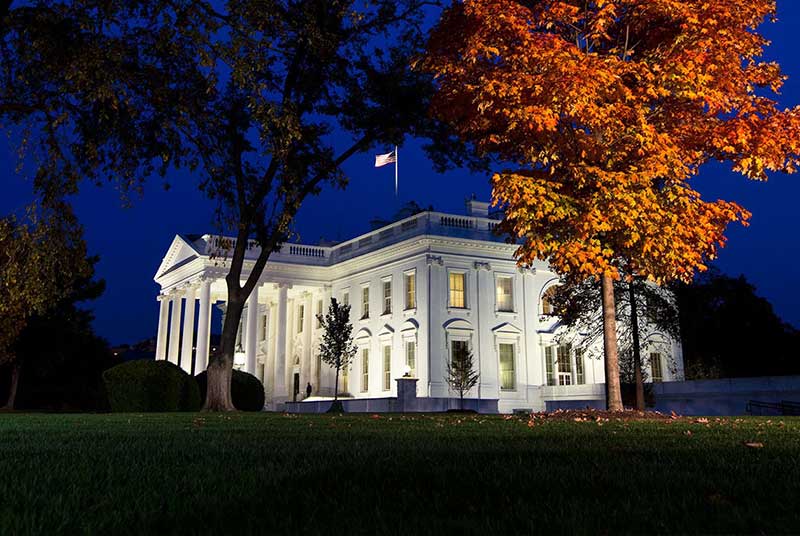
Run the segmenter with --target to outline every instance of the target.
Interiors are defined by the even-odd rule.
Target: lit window
[[[342,296],[342,304],[346,306],[348,306],[350,305],[349,296],[349,291],[345,291]]]
[[[416,308],[415,283],[415,272],[405,273],[405,309],[412,309]]]
[[[362,314],[361,319],[368,319],[370,314],[369,307],[369,286],[364,286],[362,289]]]
[[[557,291],[557,286],[551,286],[543,293],[541,301],[541,307],[542,315],[550,316],[555,315],[555,309],[553,300]]]
[[[321,299],[317,301],[317,314],[318,316],[316,320],[316,327],[317,329],[321,328],[321,324],[320,319],[319,317],[323,315],[323,299],[322,301]]]
[[[558,385],[572,385],[572,369],[570,357],[570,349],[569,345],[559,345],[557,348],[557,358],[558,380]]]
[[[496,278],[496,293],[497,311],[508,312],[513,312],[513,277],[501,276]]]
[[[407,341],[405,346],[406,350],[406,365],[409,370],[409,375],[412,377],[416,377],[416,343],[413,341]]]
[[[549,346],[545,348],[546,375],[546,382],[548,386],[555,386],[554,363],[555,359],[553,354],[554,354],[554,346]]]
[[[449,293],[450,307],[457,308],[465,308],[465,273],[449,273]]]
[[[514,345],[501,343],[499,346],[500,370],[500,385],[502,390],[513,390],[515,387],[515,370]]]
[[[383,388],[385,391],[390,390],[391,385],[390,381],[391,367],[391,346],[387,345],[383,347],[383,354],[384,376]]]
[[[362,371],[362,379],[361,388],[362,392],[367,392],[369,388],[369,348],[363,348],[361,357]]]
[[[650,356],[651,373],[652,381],[657,383],[663,381],[663,374],[661,354],[659,353],[651,353]]]
[[[304,319],[304,314],[305,312],[304,305],[298,305],[297,332],[300,333],[303,331]]]
[[[268,317],[266,314],[261,316],[261,339],[262,341],[266,340],[268,333]]]
[[[392,289],[391,280],[383,280],[383,302],[384,306],[383,309],[383,314],[390,314],[392,310]]]

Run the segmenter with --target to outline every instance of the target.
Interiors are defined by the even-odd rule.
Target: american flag
[[[396,150],[389,153],[380,155],[376,155],[375,160],[375,166],[376,168],[385,166],[392,163],[396,163],[397,159],[397,154]]]

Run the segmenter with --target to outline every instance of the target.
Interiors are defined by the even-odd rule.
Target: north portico
[[[513,258],[515,248],[493,232],[499,221],[489,216],[487,203],[468,201],[466,215],[425,211],[389,224],[348,241],[326,246],[286,244],[271,256],[245,308],[237,338],[235,366],[258,377],[264,384],[268,408],[278,409],[299,390],[303,398],[308,383],[312,384],[312,398],[333,396],[335,372],[317,357],[322,332],[315,315],[326,311],[331,297],[350,305],[354,339],[359,350],[349,370],[340,374],[340,390],[356,400],[397,397],[396,379],[408,374],[417,379],[417,397],[446,398],[454,396],[445,381],[446,362],[456,352],[471,351],[481,380],[467,398],[496,401],[496,410],[543,409],[549,401],[584,403],[603,401],[604,370],[601,360],[587,358],[556,340],[559,325],[547,302],[548,291],[559,279],[543,261],[521,270]],[[233,250],[234,240],[213,235],[176,236],[154,278],[161,287],[156,359],[168,359],[194,375],[204,370],[208,363],[212,310],[215,306],[224,312],[226,296],[226,252]],[[651,343],[645,365],[654,381],[668,381],[682,377],[681,346],[665,336]],[[260,251],[256,243],[249,243],[242,278],[247,276]]]

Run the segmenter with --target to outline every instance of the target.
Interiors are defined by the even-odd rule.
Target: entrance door
[[[293,401],[297,402],[297,395],[299,394],[300,390],[300,375],[297,371],[293,375]]]

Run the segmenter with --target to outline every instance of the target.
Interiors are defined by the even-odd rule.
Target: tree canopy
[[[561,274],[619,277],[621,268],[657,281],[688,280],[715,257],[728,223],[748,220],[749,213],[735,202],[704,201],[689,182],[709,159],[732,162],[733,170],[753,179],[766,180],[767,171],[795,172],[800,146],[800,110],[779,110],[773,97],[785,79],[776,63],[761,60],[767,41],[757,30],[764,20],[775,16],[775,1],[636,0],[558,1],[467,0],[453,4],[432,34],[422,67],[436,75],[439,88],[432,110],[485,152],[494,153],[517,166],[493,176],[494,202],[506,206],[505,231],[525,240],[517,254],[522,263],[546,257]]]

